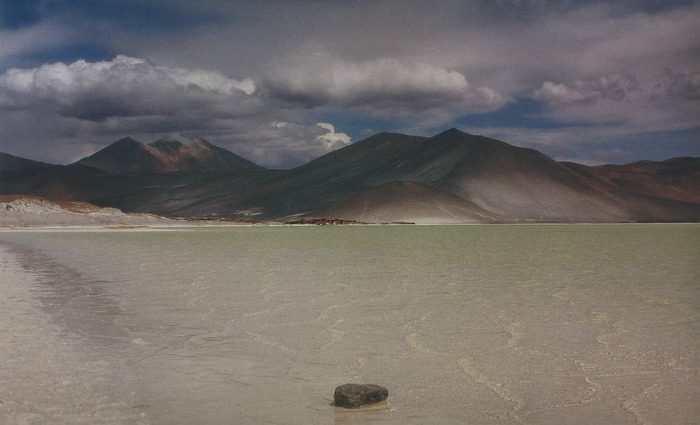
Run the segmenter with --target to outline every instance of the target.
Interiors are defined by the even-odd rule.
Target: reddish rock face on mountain
[[[262,168],[255,164],[231,152],[213,145],[202,139],[198,139],[188,145],[183,144],[179,141],[163,139],[149,144],[145,144],[126,137],[112,144],[92,155],[79,161],[77,163],[111,173],[146,172],[167,173],[181,171],[227,171],[245,169],[257,169]]]

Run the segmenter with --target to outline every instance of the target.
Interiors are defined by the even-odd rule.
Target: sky
[[[553,158],[589,164],[626,163],[643,159],[661,160],[679,156],[700,156],[700,1],[679,0],[475,0],[471,1],[313,0],[232,1],[228,0],[0,0],[0,151],[27,158],[63,164],[78,160],[127,135],[146,143],[165,138],[187,141],[200,137],[267,167],[289,168],[382,131],[430,136],[452,127],[542,151]]]

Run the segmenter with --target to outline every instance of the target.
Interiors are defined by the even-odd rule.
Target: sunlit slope
[[[329,208],[315,213],[317,215],[370,223],[385,222],[408,222],[432,224],[461,224],[502,222],[501,218],[446,190],[412,182],[403,181],[386,183],[357,192],[351,194],[332,204]]]

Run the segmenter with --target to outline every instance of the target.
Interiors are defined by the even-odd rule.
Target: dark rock
[[[335,219],[319,218],[300,218],[302,219],[291,221],[285,222],[285,224],[294,225],[317,225],[321,226],[336,225],[345,225],[364,224],[368,224],[352,220]]]
[[[384,400],[388,397],[388,389],[378,385],[370,384],[344,384],[336,388],[334,394],[334,401],[336,406],[351,408],[358,407],[368,404],[378,403]]]

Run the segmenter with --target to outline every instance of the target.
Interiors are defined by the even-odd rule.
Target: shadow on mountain
[[[286,220],[298,217],[336,218],[366,222],[407,221],[425,223],[699,221],[700,217],[700,158],[676,158],[666,161],[645,161],[624,165],[589,166],[555,161],[535,150],[516,147],[497,140],[451,129],[432,137],[422,137],[391,133],[381,133],[332,152],[292,170],[268,170],[200,139],[189,145],[167,139],[148,144],[125,138],[72,165],[53,166],[14,157],[0,161],[0,192],[30,194],[58,200],[80,200],[133,212],[145,212],[178,217],[223,217]]]

